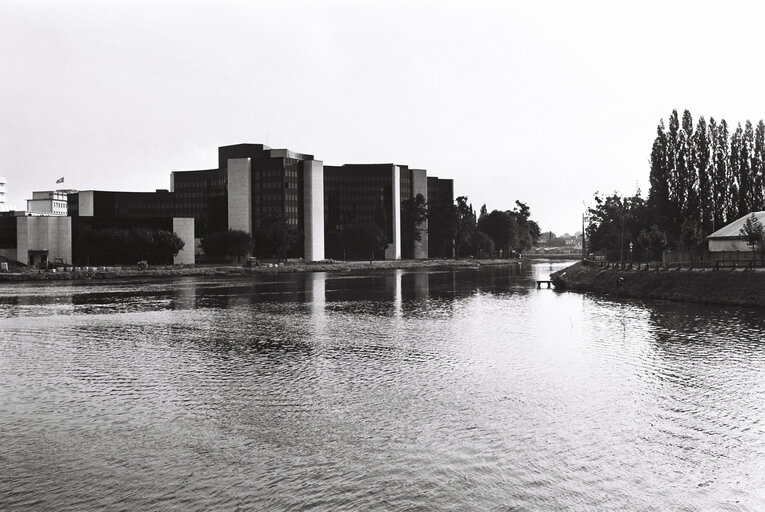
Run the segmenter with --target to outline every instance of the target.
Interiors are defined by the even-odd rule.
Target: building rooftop
[[[706,239],[735,238],[741,238],[740,230],[743,226],[747,218],[752,214],[750,213],[738,219],[709,235]],[[760,211],[758,212],[752,212],[761,224],[765,225],[765,211]]]

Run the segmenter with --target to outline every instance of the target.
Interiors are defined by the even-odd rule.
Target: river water
[[[624,300],[535,288],[534,282],[565,264],[544,262],[517,269],[502,267],[451,271],[389,271],[361,274],[302,274],[228,278],[198,277],[152,282],[8,284],[0,286],[0,510],[765,510],[765,314],[763,310]]]

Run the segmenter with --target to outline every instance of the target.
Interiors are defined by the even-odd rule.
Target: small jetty
[[[541,289],[542,284],[546,284],[547,286],[547,288],[551,288],[552,283],[553,284],[551,280],[536,280],[537,285],[537,289]]]

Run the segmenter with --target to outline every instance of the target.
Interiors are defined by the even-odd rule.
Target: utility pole
[[[586,259],[587,252],[586,251],[586,247],[585,226],[585,221],[586,213],[585,211],[582,215],[582,260],[585,261]]]
[[[622,199],[622,225],[621,232],[620,255],[620,260],[621,268],[624,269],[624,235],[625,225],[626,205],[624,199]]]

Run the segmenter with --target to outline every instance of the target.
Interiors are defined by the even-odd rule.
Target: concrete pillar
[[[314,160],[305,160],[303,164],[303,179],[304,217],[303,221],[304,245],[304,261],[318,261],[324,259],[324,186],[323,182],[324,174],[322,161]]]
[[[391,213],[393,230],[392,231],[392,241],[385,250],[385,259],[395,259],[397,260],[401,258],[401,196],[400,181],[401,171],[399,166],[392,166],[392,198]]]
[[[78,194],[78,202],[79,216],[94,216],[94,191],[80,191]]]
[[[418,169],[411,169],[412,181],[412,198],[416,197],[419,193],[424,197],[426,205],[428,201],[427,184],[427,174],[426,170]],[[421,234],[421,241],[414,241],[414,252],[413,257],[416,259],[428,259],[428,223],[427,218],[423,223],[418,226]]]
[[[27,219],[32,217],[17,217],[16,221],[17,237],[17,261],[24,264],[29,265],[29,260],[28,256],[29,248],[29,222]]]
[[[228,197],[228,228],[234,230],[240,230],[252,235],[252,183],[251,162],[250,158],[228,159],[227,193]]]
[[[184,248],[174,257],[173,264],[193,265],[195,262],[195,249],[194,226],[194,218],[173,218],[173,232],[185,243]]]

